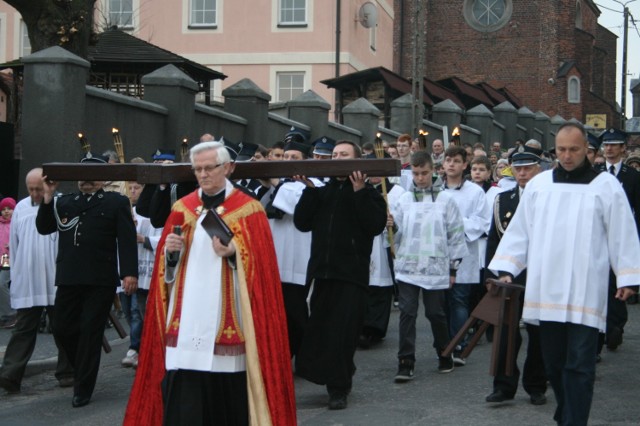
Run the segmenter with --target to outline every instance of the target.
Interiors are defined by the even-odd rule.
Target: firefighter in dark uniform
[[[515,212],[520,200],[521,195],[528,181],[540,172],[540,157],[534,153],[528,147],[524,147],[524,152],[518,152],[513,155],[511,167],[517,182],[517,186],[496,196],[494,204],[492,223],[488,237],[486,255],[487,266],[493,257],[500,241]],[[530,402],[535,405],[541,405],[546,403],[546,395],[547,383],[541,351],[538,326],[526,324],[528,339],[527,355],[523,369],[523,387],[530,396]],[[506,326],[501,341],[497,372],[493,382],[493,392],[486,397],[486,401],[494,403],[513,399],[517,390],[520,372],[516,363],[513,376],[505,376],[507,345]],[[517,357],[522,341],[519,329],[516,335],[516,345],[515,352]],[[522,284],[526,283],[526,269],[514,281]],[[521,313],[525,294],[521,294],[519,308]],[[487,276],[497,278],[490,271],[486,269]]]
[[[620,181],[627,196],[636,224],[636,231],[640,230],[640,173],[623,162],[627,136],[625,132],[612,128],[605,131],[600,137],[606,162],[597,166],[597,169],[613,174]],[[600,338],[599,354],[605,341],[609,350],[616,350],[623,340],[624,326],[629,318],[625,302],[615,298],[615,294],[617,287],[615,274],[610,270],[607,316],[606,338]]]
[[[125,293],[130,294],[136,292],[138,270],[136,232],[129,200],[117,192],[105,192],[102,188],[104,182],[90,181],[78,181],[79,192],[53,197],[58,184],[43,176],[44,199],[39,208],[36,220],[37,231],[42,234],[58,233],[58,250],[55,281],[57,288],[55,307],[57,315],[53,327],[53,332],[59,340],[75,370],[72,407],[80,407],[88,404],[94,389],[100,363],[102,336],[120,279]],[[105,163],[105,158],[88,155],[80,162]]]

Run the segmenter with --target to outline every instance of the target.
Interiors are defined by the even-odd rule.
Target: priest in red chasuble
[[[191,163],[200,188],[174,204],[157,251],[156,265],[149,295],[138,368],[125,417],[125,425],[194,424],[238,425],[296,425],[295,397],[289,356],[287,330],[276,258],[268,222],[261,204],[235,188],[225,177],[230,166],[229,152],[219,142],[202,142],[191,149]],[[203,226],[202,221],[215,213],[228,227],[233,236],[225,246],[225,239],[209,235],[213,227],[221,231],[221,226]]]

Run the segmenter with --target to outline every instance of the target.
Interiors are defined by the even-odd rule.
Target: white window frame
[[[181,17],[182,23],[182,34],[195,34],[199,35],[206,34],[219,34],[223,33],[224,21],[223,22],[224,10],[224,4],[225,0],[215,0],[216,4],[216,24],[214,25],[197,26],[191,25],[191,0],[182,0],[182,13]],[[190,56],[189,59],[193,59]]]
[[[576,76],[570,76],[567,81],[567,98],[569,103],[576,104],[580,103],[580,93],[581,89],[580,84],[580,79]],[[571,93],[574,91],[575,89],[575,93]]]
[[[136,20],[137,0],[130,0],[131,4],[131,18],[129,23],[121,25],[120,23],[112,20],[111,1],[120,1],[121,7],[126,0],[106,0],[106,7],[109,25],[117,25],[118,29],[125,30],[131,30],[135,29],[136,24]],[[124,13],[121,10],[120,14]]]
[[[309,9],[309,0],[278,0],[278,17],[277,21],[279,27],[295,27],[306,26],[308,25]],[[304,2],[304,18],[302,21],[294,20],[282,20],[283,8],[283,2],[289,2]],[[295,3],[291,9],[291,10],[296,11]]]
[[[287,102],[295,98],[305,92],[306,88],[305,83],[305,78],[306,76],[304,71],[276,71],[276,85],[275,89],[276,97],[276,102]],[[289,98],[285,100],[280,97],[281,88],[280,84],[281,82],[280,78],[285,76],[298,77],[302,77],[302,86],[299,88],[292,85],[286,89],[289,93]],[[300,93],[294,96],[291,94],[295,90],[300,90]]]
[[[219,15],[218,0],[198,0],[203,2],[203,4],[208,1],[213,2],[213,9],[215,16],[215,18],[213,22],[198,23],[194,23],[193,18],[193,14],[194,0],[189,0],[188,20],[189,18],[189,28],[195,29],[204,28],[217,28],[219,19]],[[203,9],[206,11],[207,9]]]

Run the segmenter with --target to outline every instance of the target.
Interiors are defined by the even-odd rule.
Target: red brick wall
[[[567,119],[575,117],[583,121],[588,110],[587,104],[568,104],[566,81],[557,77],[557,71],[564,61],[575,60],[581,72],[581,99],[585,102],[592,87],[591,76],[592,68],[601,69],[605,76],[601,76],[595,86],[600,96],[615,101],[610,92],[611,82],[615,88],[615,74],[610,81],[608,74],[611,68],[615,71],[615,38],[611,38],[612,34],[598,25],[594,11],[583,0],[581,9],[582,17],[582,30],[576,29],[576,0],[545,1],[513,0],[513,13],[508,23],[496,32],[480,32],[468,25],[463,15],[463,0],[427,1],[424,7],[426,13],[426,62],[424,71],[426,76],[435,80],[455,76],[471,82],[485,81],[497,87],[508,86],[533,111],[541,110],[550,116],[560,114]],[[412,6],[414,0],[395,0],[396,29],[394,33],[395,71],[400,71],[404,77],[411,77],[413,19]],[[404,44],[400,47],[401,31],[404,35]],[[404,2],[404,14],[402,19],[400,7]],[[555,84],[549,84],[549,78],[555,79]]]

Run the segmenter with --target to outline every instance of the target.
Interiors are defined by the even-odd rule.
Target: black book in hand
[[[216,213],[214,209],[210,209],[207,213],[201,223],[201,224],[205,230],[212,239],[215,235],[220,239],[223,245],[227,246],[231,240],[234,234],[221,217]]]

